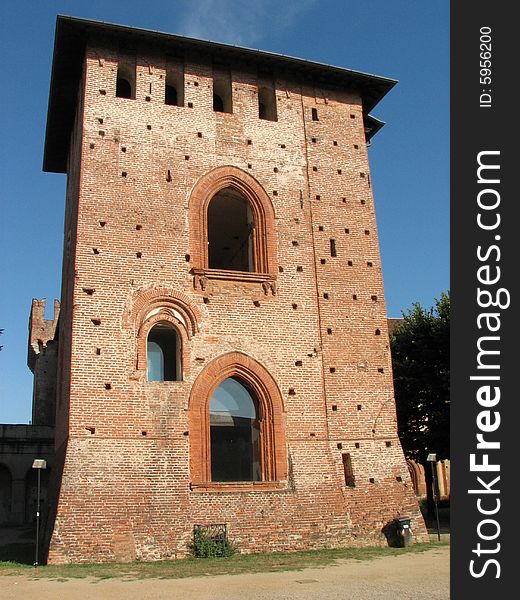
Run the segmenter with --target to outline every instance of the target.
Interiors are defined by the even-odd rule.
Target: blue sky
[[[0,327],[5,330],[0,340],[0,423],[25,423],[31,419],[32,377],[26,365],[28,319],[32,297],[47,298],[50,319],[53,299],[60,297],[65,175],[42,173],[42,161],[56,14],[63,14],[242,45],[398,79],[399,83],[372,113],[388,123],[375,137],[369,152],[379,232],[388,316],[398,316],[416,301],[429,308],[449,284],[449,0],[364,0],[285,0],[179,0],[115,0],[22,1],[4,0],[0,8],[0,43],[3,77],[0,119],[2,138],[0,149],[0,269],[2,292],[0,296]]]

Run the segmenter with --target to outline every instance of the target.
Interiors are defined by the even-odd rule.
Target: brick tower
[[[416,539],[426,535],[397,433],[383,286],[366,142],[383,124],[367,114],[396,82],[388,79],[283,56],[154,32],[66,17],[58,17],[43,169],[68,174],[57,378],[55,499],[48,523],[49,562],[165,559],[185,556],[196,525],[226,524],[228,536],[242,552],[386,544],[381,528],[398,515],[411,516]]]

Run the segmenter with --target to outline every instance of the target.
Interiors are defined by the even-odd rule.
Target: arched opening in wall
[[[118,66],[116,84],[116,97],[131,99],[135,98],[135,68],[132,69],[129,65],[120,63]]]
[[[259,88],[258,92],[259,114],[259,118],[264,120],[277,121],[277,110],[275,89],[263,86]]]
[[[211,457],[211,481],[218,482],[260,481],[261,477],[259,411],[259,403],[251,389],[233,376],[224,380],[216,389],[211,398],[209,410]]]
[[[12,476],[10,471],[5,465],[0,465],[0,525],[4,525],[10,523],[11,519],[12,486]]]
[[[38,496],[38,471],[40,471],[40,514],[45,511],[45,508],[47,500],[47,493],[50,469],[48,467],[45,469],[38,469],[30,468],[26,475],[25,482],[25,523],[32,523],[36,521],[37,504]]]
[[[190,467],[192,489],[200,488],[225,489],[227,483],[242,482],[244,490],[248,481],[252,489],[269,488],[273,483],[280,484],[288,479],[283,400],[276,382],[268,371],[253,359],[239,352],[231,352],[213,360],[197,377],[190,392],[189,411]],[[238,453],[233,450],[238,447]]]
[[[213,110],[216,112],[232,113],[232,88],[230,75],[224,74],[225,75],[214,76],[213,83]]]
[[[182,378],[181,349],[180,337],[178,332],[174,326],[168,321],[159,321],[150,330],[147,337],[147,380],[163,382],[166,381],[180,381]]]
[[[411,478],[414,491],[415,495],[419,495],[419,491],[418,478],[417,471],[415,465],[409,461],[406,461],[409,472]]]
[[[224,104],[223,100],[219,94],[215,93],[213,95],[213,111],[218,112],[225,112],[224,109]]]
[[[165,104],[168,105],[178,106],[179,104],[178,99],[178,95],[176,87],[167,81],[165,88]]]
[[[215,195],[209,203],[207,216],[208,238],[208,260],[210,269],[216,269],[255,272],[254,239],[255,227],[250,204],[240,193],[232,188],[224,188]]]
[[[165,104],[173,106],[184,106],[184,78],[182,65],[175,69],[176,70],[167,71],[165,85]]]

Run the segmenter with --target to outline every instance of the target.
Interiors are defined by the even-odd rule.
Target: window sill
[[[247,481],[245,482],[208,482],[190,483],[190,490],[197,493],[214,492],[224,493],[227,492],[251,492],[283,491],[287,489],[287,481],[261,481],[255,482]]]
[[[267,273],[251,272],[202,268],[193,268],[192,273],[194,276],[194,283],[195,289],[200,289],[204,291],[209,281],[216,280],[220,281],[245,282],[256,284],[261,284],[267,296],[270,291],[274,296],[276,292],[276,278],[274,275]]]

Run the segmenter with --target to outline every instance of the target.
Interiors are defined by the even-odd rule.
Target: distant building
[[[229,536],[241,552],[269,551],[384,544],[383,526],[399,515],[411,516],[416,539],[428,539],[397,433],[381,267],[366,143],[383,124],[368,113],[394,84],[393,80],[270,53],[74,18],[58,17],[44,160],[45,171],[67,173],[63,283],[57,337],[46,342],[46,360],[56,348],[56,447],[47,521],[48,559],[54,563],[185,557],[196,526],[226,525]],[[49,398],[55,382],[46,381]]]

